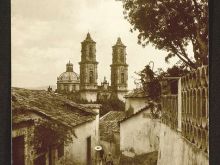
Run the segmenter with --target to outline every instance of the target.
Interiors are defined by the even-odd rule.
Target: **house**
[[[111,152],[113,156],[113,157],[117,158],[120,154],[120,128],[118,122],[124,118],[125,116],[125,112],[123,111],[109,111],[109,112],[100,118],[100,143],[104,149],[105,152]]]
[[[149,106],[145,106],[145,107],[133,114],[125,118],[119,122],[120,124],[120,149],[121,153],[120,164],[126,164],[126,161],[131,163],[131,162],[135,163],[135,159],[136,160],[140,160],[136,158],[138,157],[142,157],[143,155],[147,155],[152,154],[154,158],[157,157],[155,154],[157,154],[159,145],[159,137],[160,125],[158,121],[160,119],[153,119],[152,116],[151,111]],[[144,161],[148,162],[148,160],[143,160],[142,164]]]
[[[94,148],[99,142],[99,132],[98,128],[99,122],[99,105],[85,105],[85,106],[77,104],[69,100],[58,94],[41,90],[30,90],[19,88],[12,88],[12,135],[13,157],[13,164],[43,165],[76,164],[83,165],[90,164],[95,161],[95,152]]]
[[[125,100],[125,111],[132,111],[129,113],[135,113],[146,106],[148,103],[148,97],[145,93],[142,88],[138,88],[136,89],[135,89],[130,92],[126,95],[124,96]]]

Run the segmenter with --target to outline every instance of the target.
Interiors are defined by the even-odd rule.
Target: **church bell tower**
[[[122,43],[121,38],[118,38],[116,44],[111,48],[113,49],[112,56],[112,65],[110,65],[111,67],[111,81],[112,93],[113,95],[118,97],[120,100],[124,100],[124,96],[127,92],[128,71],[128,66],[126,63],[126,46]]]
[[[89,101],[93,101],[93,102],[97,100],[97,80],[98,76],[97,69],[98,62],[96,60],[96,42],[92,40],[92,39],[89,33],[88,33],[85,40],[82,42],[81,43],[81,62],[79,62],[80,68],[80,95],[81,99]]]

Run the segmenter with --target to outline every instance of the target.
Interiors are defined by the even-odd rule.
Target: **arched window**
[[[122,49],[121,48],[119,52],[120,62],[124,62],[124,50]]]
[[[124,73],[121,73],[121,83],[124,83],[125,79],[124,77]]]
[[[123,64],[124,60],[124,55],[122,54],[120,54],[120,60]]]
[[[89,54],[90,60],[92,57],[93,51],[93,47],[91,45],[89,48]]]
[[[93,83],[93,71],[90,71],[89,76],[89,82],[92,83]]]

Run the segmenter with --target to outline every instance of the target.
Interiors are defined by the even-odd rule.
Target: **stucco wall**
[[[113,142],[103,141],[105,140],[100,140],[100,143],[104,149],[105,154],[109,154],[107,153],[111,152],[113,157],[118,158],[120,154],[120,140],[119,133],[114,133],[114,140]]]
[[[163,124],[161,124],[160,137],[159,152],[158,157],[158,161],[157,165],[208,165],[209,163],[207,154],[206,154],[202,151],[196,148],[196,146],[192,144],[181,136],[181,134],[174,131],[167,126]]]
[[[126,98],[125,104],[125,108],[126,112],[130,107],[133,107],[134,111],[134,113],[135,113],[146,106],[147,105],[147,101],[146,98]]]
[[[118,91],[117,94],[118,98],[122,101],[125,102],[125,98],[123,97],[128,93],[126,92]]]
[[[98,132],[96,124],[96,120],[93,120],[93,121],[83,124],[75,128],[75,133],[77,137],[73,137],[73,142],[66,147],[65,152],[66,157],[65,162],[67,164],[74,164],[74,163],[78,165],[85,165],[87,161],[87,139],[90,135],[91,137],[91,155],[93,162],[95,152],[94,151],[94,147],[98,144],[97,140],[97,136]]]
[[[97,92],[96,91],[92,92],[94,91],[80,91],[80,95],[81,99],[82,99],[86,100],[90,102],[90,101],[95,102],[97,99]]]
[[[116,156],[115,152],[116,144],[112,142],[111,143],[107,141],[101,140],[100,143],[102,146],[106,155],[107,154],[110,152],[111,152],[113,157],[117,157]]]
[[[149,111],[146,110],[120,123],[120,149],[123,155],[132,157],[133,156],[151,152],[156,151],[158,150],[159,144],[159,139],[160,123],[156,120],[149,118]]]

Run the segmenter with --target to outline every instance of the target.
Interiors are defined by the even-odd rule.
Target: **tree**
[[[124,16],[130,23],[132,25],[131,32],[137,30],[139,31],[138,38],[138,43],[144,46],[151,43],[158,49],[162,50],[166,50],[168,53],[165,58],[166,61],[175,56],[178,56],[184,63],[192,68],[196,68],[202,65],[208,63],[208,1],[206,0],[123,0]],[[191,55],[187,53],[187,46],[191,43],[193,47],[193,54]],[[192,55],[193,59],[190,58]]]
[[[189,71],[189,70],[183,66],[181,66],[175,65],[165,71],[161,70],[163,69],[159,69],[157,70],[159,71],[155,72],[151,69],[149,65],[146,65],[145,68],[138,73],[137,74],[139,75],[141,84],[146,95],[148,95],[150,99],[156,102],[159,101],[161,93],[161,88],[160,81],[165,77],[180,77],[190,72]],[[177,89],[178,87],[176,83],[171,83],[171,91],[177,91],[179,89]],[[177,92],[173,92],[175,93]]]
[[[124,111],[125,107],[125,103],[117,98],[109,98],[111,99],[101,100],[97,101],[98,104],[101,104],[100,116],[102,116],[109,112],[110,111]]]
[[[139,73],[140,79],[140,81],[142,85],[144,91],[146,95],[148,95],[152,100],[157,101],[159,99],[161,91],[160,86],[159,80],[155,75],[155,74],[152,69],[151,69],[149,65],[146,65],[144,69]]]

